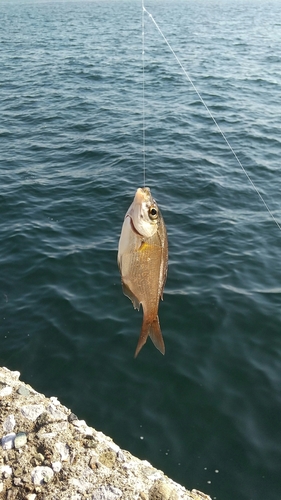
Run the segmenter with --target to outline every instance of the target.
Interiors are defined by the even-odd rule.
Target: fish
[[[157,349],[164,355],[165,347],[159,321],[158,312],[160,297],[163,301],[163,292],[167,276],[168,262],[168,244],[167,233],[164,221],[156,201],[154,200],[148,187],[137,188],[134,199],[125,216],[118,245],[118,254],[117,259],[121,277],[123,292],[132,302],[134,308],[139,310],[141,303],[143,311],[143,320],[140,334],[134,357],[136,358],[149,336]]]

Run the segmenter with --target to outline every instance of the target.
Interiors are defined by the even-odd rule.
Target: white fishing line
[[[142,0],[143,20],[144,18],[144,12],[147,14],[156,27],[159,32],[178,63],[187,79],[196,93],[198,97],[208,113],[227,145],[234,156],[240,167],[246,176],[252,187],[255,191],[273,220],[279,229],[281,230],[281,226],[277,220],[266,202],[261,194],[259,190],[254,183],[235,152],[221,128],[212,113],[189,75],[175,52],[164,34],[152,15],[146,8],[144,5],[144,0]],[[144,96],[144,58],[143,61],[143,117],[144,115],[144,103],[145,105]],[[144,20],[143,22],[143,55],[144,53]],[[143,127],[144,139],[145,141],[145,133],[144,122]]]
[[[146,180],[146,136],[145,131],[146,133],[145,126],[146,128],[145,111],[145,32],[144,15],[145,9],[144,4],[144,0],[142,0],[142,115],[143,121],[142,125],[143,131],[142,129],[143,138],[142,136],[143,144],[143,170],[144,186],[145,188]]]

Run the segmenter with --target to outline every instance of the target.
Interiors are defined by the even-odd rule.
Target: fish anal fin
[[[140,306],[140,303],[136,296],[133,294],[128,285],[126,285],[123,281],[122,283],[122,287],[124,295],[125,295],[132,301],[134,309],[135,309],[139,310]]]
[[[162,335],[158,315],[153,321],[142,320],[143,322],[139,339],[135,353],[134,357],[136,358],[144,344],[147,343],[146,342],[149,335],[151,339],[156,348],[164,355],[165,353],[165,348],[164,341]]]

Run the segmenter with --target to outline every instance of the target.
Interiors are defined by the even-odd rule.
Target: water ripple
[[[0,317],[1,364],[20,371],[24,379],[47,394],[55,394],[90,424],[111,435],[121,446],[146,459],[189,488],[197,488],[219,499],[238,500],[280,500],[279,444],[281,404],[280,391],[280,233],[152,23],[146,17],[145,82],[146,180],[163,213],[169,236],[169,275],[159,312],[167,353],[163,359],[149,341],[136,361],[132,359],[143,318],[122,293],[115,255],[123,218],[137,187],[143,184],[141,20],[141,9],[136,1],[43,2],[14,0],[0,3],[2,26],[0,34],[1,94],[0,151],[1,155],[0,230],[1,240]],[[149,7],[253,181],[279,221],[280,213],[279,159],[280,155],[280,10],[278,2],[190,2],[151,1]]]

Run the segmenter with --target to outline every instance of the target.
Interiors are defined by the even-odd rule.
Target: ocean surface
[[[0,1],[0,365],[20,371],[23,380],[48,396],[56,396],[90,425],[111,436],[118,445],[152,464],[189,489],[197,488],[217,500],[281,500],[281,229],[281,133],[281,4],[270,0],[172,0],[147,0],[146,7],[153,19],[144,11],[144,94],[146,182],[161,209],[169,236],[169,272],[163,300],[158,311],[167,353],[162,357],[149,340],[135,361],[133,357],[139,335],[142,318],[122,292],[116,257],[122,221],[137,188],[144,184],[143,137],[142,1],[131,0],[53,1]],[[157,27],[158,25],[245,169],[237,161]]]

